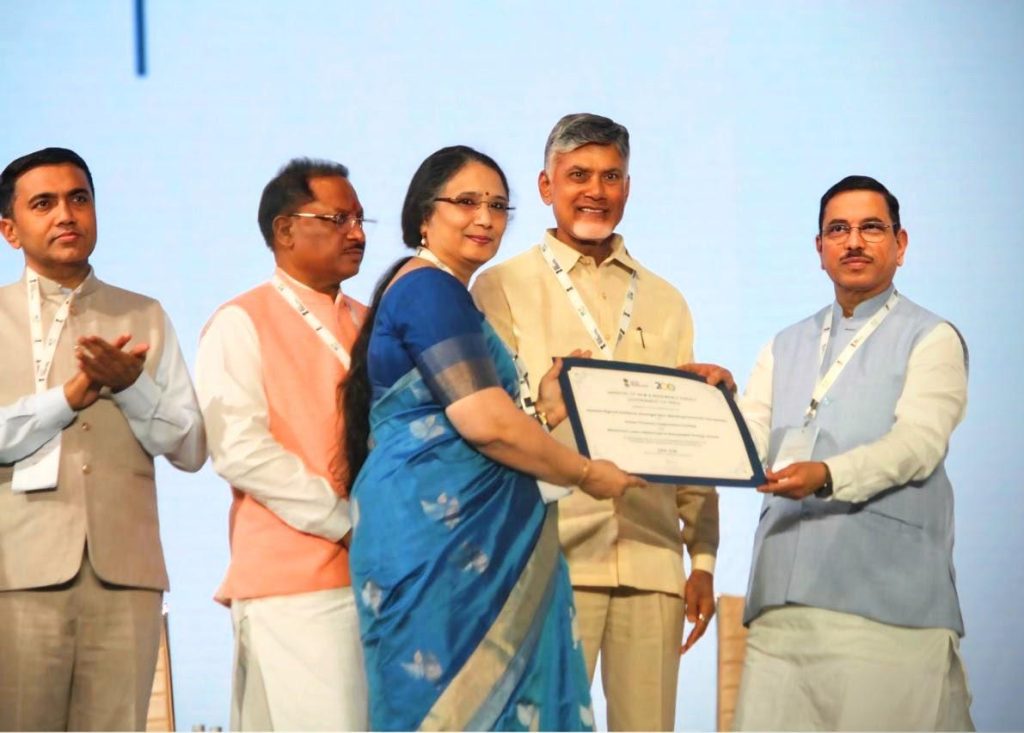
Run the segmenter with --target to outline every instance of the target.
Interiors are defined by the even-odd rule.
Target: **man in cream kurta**
[[[832,186],[821,198],[817,244],[821,265],[834,283],[835,302],[779,333],[760,355],[740,406],[762,457],[768,460],[766,495],[756,536],[744,621],[749,625],[746,656],[734,723],[737,730],[971,730],[970,693],[958,650],[964,630],[953,571],[953,488],[943,465],[951,434],[964,415],[967,398],[967,352],[958,332],[948,323],[896,291],[892,280],[905,255],[909,235],[901,227],[898,201],[878,180],[852,175]]]
[[[178,468],[195,472],[206,459],[203,427],[191,382],[169,319],[155,300],[101,282],[88,262],[98,238],[92,180],[85,162],[70,149],[47,148],[14,160],[0,175],[0,229],[8,242],[24,254],[26,269],[20,281],[0,288],[0,331],[4,339],[4,369],[0,387],[0,730],[139,730],[145,727],[161,629],[161,596],[169,585],[159,536],[153,458],[163,453]]]
[[[479,275],[472,289],[475,300],[497,332],[522,359],[531,375],[545,374],[554,358],[578,349],[590,350],[594,357],[672,367],[692,362],[693,326],[687,303],[675,288],[639,264],[627,251],[621,236],[612,232],[622,216],[628,192],[628,134],[623,126],[594,115],[569,115],[557,124],[548,140],[539,186],[543,200],[553,206],[557,228],[546,233],[543,243]],[[686,644],[693,644],[706,628],[714,607],[712,580],[718,537],[717,496],[713,489],[687,486],[652,485],[630,491],[618,501],[598,501],[578,491],[559,502],[559,531],[570,570],[588,670],[592,678],[599,652],[611,730],[670,730],[674,727],[676,684],[685,610],[697,625]],[[551,256],[565,273],[591,317],[582,319],[551,264]],[[572,429],[566,420],[554,430],[555,437],[573,446]],[[688,547],[692,568],[689,580],[685,577],[681,545]],[[606,345],[603,351],[591,331],[596,327]]]
[[[341,292],[342,281],[358,273],[365,245],[362,209],[345,167],[333,162],[296,159],[287,164],[265,187],[259,207],[258,223],[278,265],[271,280],[233,299],[214,314],[201,339],[197,361],[197,384],[215,470],[231,484],[233,496],[230,520],[231,563],[216,598],[231,607],[235,638],[235,664],[231,717],[232,730],[365,730],[367,723],[367,694],[355,604],[349,574],[347,538],[351,525],[337,460],[342,428],[337,394],[365,308]]]

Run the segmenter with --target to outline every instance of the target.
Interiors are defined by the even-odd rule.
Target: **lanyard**
[[[324,326],[321,322],[302,302],[294,291],[275,273],[272,279],[272,284],[282,297],[295,309],[308,325],[321,339],[336,356],[346,370],[350,369],[350,354],[338,341],[330,330]],[[347,301],[344,301],[354,324],[359,327],[359,322]]]
[[[521,407],[526,414],[532,417],[536,416],[536,409],[530,388],[528,372],[524,363],[517,353],[512,352],[508,346],[502,342],[512,359],[516,369],[519,386],[519,402]],[[455,277],[454,272],[431,251],[421,246],[415,250],[415,256],[432,263],[439,269]]]
[[[899,299],[899,294],[895,289],[885,303],[868,322],[864,324],[838,356],[825,375],[820,378],[813,391],[810,403],[805,413],[805,424],[809,423],[816,415],[816,411],[822,400],[856,352],[889,315]],[[820,340],[819,373],[825,357],[829,340],[833,317],[833,310],[830,306],[823,323]]]
[[[34,374],[36,394],[46,391],[48,376],[55,354],[56,348],[69,314],[72,303],[76,295],[81,291],[84,281],[68,295],[58,309],[44,340],[42,325],[42,302],[38,275],[30,269],[27,272],[27,293],[33,357],[35,367]]]
[[[414,256],[426,260],[436,266],[437,268],[458,279],[452,269],[441,260],[435,253],[423,246],[419,246],[416,250]]]
[[[42,324],[42,301],[38,274],[27,267],[26,272],[27,295],[34,368],[35,392],[39,394],[46,391],[49,373],[55,356],[56,348],[68,318],[73,300],[80,293],[85,281],[69,293],[58,309],[44,338]],[[53,489],[59,482],[62,430],[58,432],[34,452],[15,464],[11,482],[11,489],[14,493]]]
[[[543,255],[565,292],[573,308],[605,359],[612,360],[614,350],[619,345],[629,326],[636,295],[638,278],[635,270],[631,273],[630,285],[625,297],[619,323],[619,327],[614,346],[610,346],[601,332],[596,322],[567,273],[546,241],[542,241],[539,246]]]

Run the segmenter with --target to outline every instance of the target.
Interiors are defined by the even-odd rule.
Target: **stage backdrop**
[[[224,2],[153,0],[144,3],[144,75],[139,75],[133,2],[0,2],[0,164],[45,145],[70,146],[85,156],[95,175],[100,237],[93,264],[103,279],[158,297],[172,316],[191,364],[202,325],[221,302],[267,278],[273,265],[255,224],[261,187],[290,156],[322,156],[347,163],[368,215],[379,219],[360,275],[345,290],[364,299],[388,262],[400,255],[399,210],[407,181],[422,158],[444,144],[467,143],[488,152],[506,167],[517,209],[499,257],[508,257],[537,242],[552,219],[535,191],[545,137],[560,115],[584,110],[606,114],[630,127],[633,149],[631,198],[621,230],[633,255],[682,289],[695,315],[698,359],[725,364],[745,383],[757,351],[777,330],[829,303],[832,290],[813,249],[818,199],[827,187],[850,172],[877,176],[900,198],[911,244],[896,283],[908,296],[955,322],[971,347],[970,408],[952,441],[948,465],[956,490],[958,580],[967,627],[963,648],[975,697],[974,716],[980,729],[1024,729],[1024,639],[1018,622],[1024,602],[1019,490],[1024,403],[1017,369],[1024,362],[1021,203],[1024,199],[1024,4],[1017,2],[677,2]],[[228,488],[207,468],[197,475],[179,474],[160,461],[160,510],[173,587],[168,599],[179,726],[227,724],[232,659],[229,614],[210,599],[227,563]],[[760,499],[748,490],[721,491],[722,540],[715,585],[720,592],[744,593]],[[677,728],[706,731],[714,726],[715,642],[713,629],[681,663]],[[0,281],[14,281],[22,271],[20,253],[0,254]]]

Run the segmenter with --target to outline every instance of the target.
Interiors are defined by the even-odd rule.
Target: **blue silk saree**
[[[404,274],[384,295],[375,319],[368,357],[374,400],[371,412],[371,452],[353,487],[351,564],[369,684],[371,728],[381,730],[590,730],[593,726],[590,698],[566,565],[559,547],[556,512],[543,504],[533,478],[485,458],[457,433],[445,415],[445,407],[475,391],[500,385],[515,398],[519,387],[514,363],[498,337],[475,308],[467,291],[455,278],[431,267]]]

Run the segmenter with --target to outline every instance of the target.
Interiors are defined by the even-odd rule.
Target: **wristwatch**
[[[824,499],[832,498],[833,492],[833,481],[830,470],[826,462],[825,465],[825,481],[823,485],[814,492],[814,494],[817,498]]]

